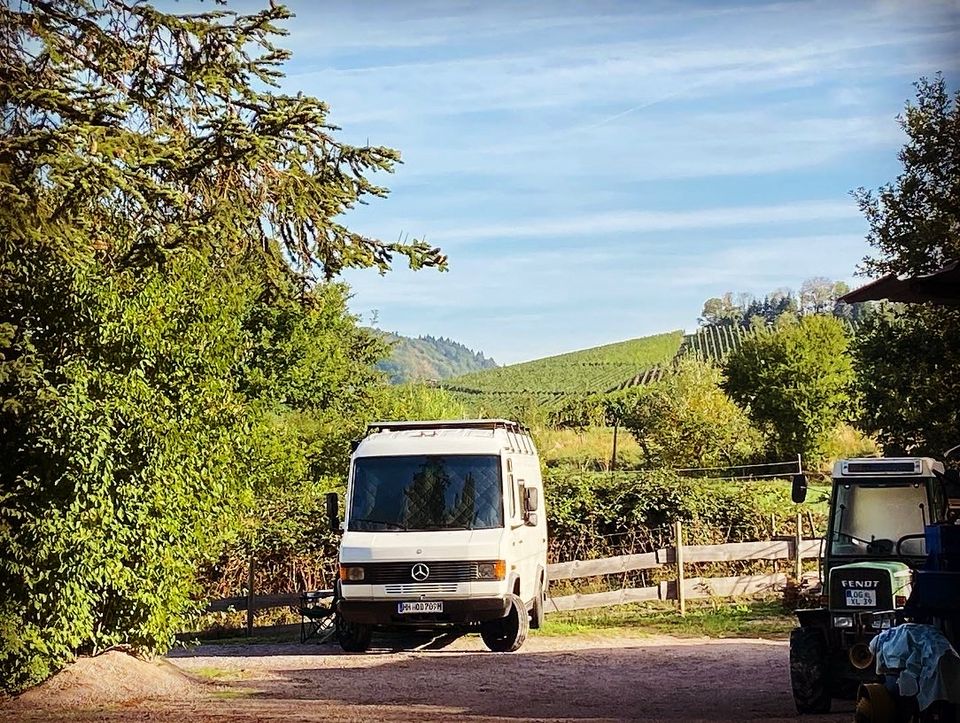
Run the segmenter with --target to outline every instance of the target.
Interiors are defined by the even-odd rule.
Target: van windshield
[[[503,510],[500,457],[496,455],[405,455],[401,456],[363,457],[356,459],[348,529],[356,531],[409,531],[498,528],[503,526]]]

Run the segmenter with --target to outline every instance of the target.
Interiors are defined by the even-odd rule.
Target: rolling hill
[[[397,384],[414,381],[438,381],[480,370],[497,368],[495,361],[453,340],[428,336],[413,338],[387,332],[380,332],[392,346],[391,356],[377,364],[377,368],[386,373],[391,383]]]
[[[684,339],[681,330],[605,345],[522,363],[470,373],[447,380],[442,386],[474,404],[483,402],[485,398],[500,405],[513,399],[532,399],[541,404],[549,404],[570,395],[584,395],[606,391],[651,381],[659,377],[663,370],[676,356]]]

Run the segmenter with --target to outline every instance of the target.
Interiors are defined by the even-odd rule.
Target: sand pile
[[[192,697],[198,694],[198,685],[177,668],[165,660],[146,661],[121,651],[110,651],[95,657],[81,657],[45,682],[27,691],[13,701],[14,706],[32,708],[94,707],[107,704],[127,703],[147,699]]]

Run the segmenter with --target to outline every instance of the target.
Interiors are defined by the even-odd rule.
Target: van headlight
[[[364,580],[365,574],[363,566],[341,566],[339,571],[340,573],[340,580],[346,582],[358,582]]]
[[[494,561],[477,563],[477,579],[482,580],[500,580],[504,579],[506,570],[506,564],[504,560],[498,560]]]
[[[852,628],[854,625],[854,621],[852,616],[846,615],[835,615],[833,618],[833,623],[834,627],[839,628]]]

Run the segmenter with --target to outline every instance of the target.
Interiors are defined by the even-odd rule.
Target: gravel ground
[[[146,684],[123,699],[97,701],[69,694],[70,686],[44,687],[0,709],[0,720],[177,720],[300,721],[383,720],[387,721],[508,720],[528,719],[587,721],[636,719],[645,720],[767,721],[796,720],[787,675],[787,643],[755,639],[620,638],[581,635],[531,638],[517,654],[488,653],[477,636],[468,636],[415,650],[397,650],[388,639],[375,639],[376,649],[361,655],[342,654],[337,646],[288,643],[210,644],[173,653],[167,660],[186,674],[182,688],[172,692],[167,672],[155,695]],[[852,703],[834,702],[839,714],[803,717],[806,722],[851,720]],[[156,664],[143,663],[145,676],[155,675]]]

